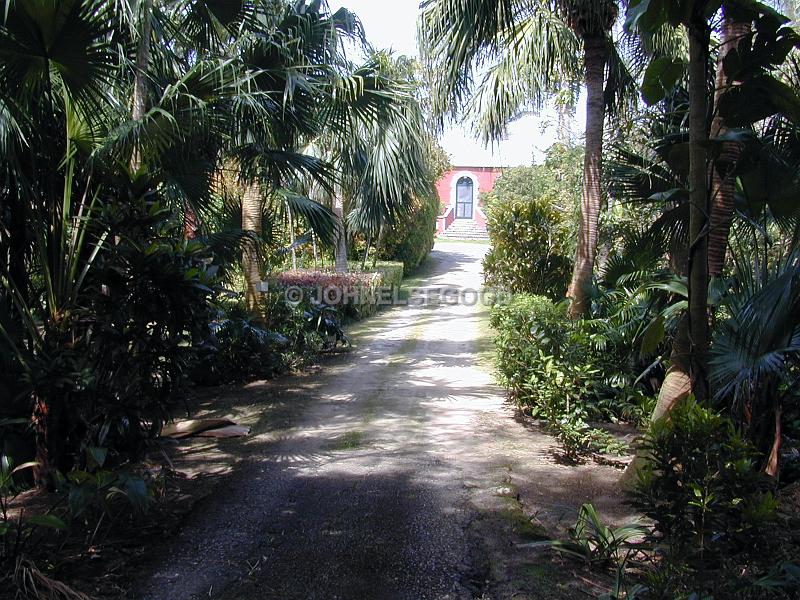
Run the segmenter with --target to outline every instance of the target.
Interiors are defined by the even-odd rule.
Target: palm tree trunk
[[[63,402],[60,397],[50,400],[37,396],[34,402],[33,425],[36,436],[36,445],[35,466],[33,471],[34,481],[38,487],[45,489],[53,489],[57,480],[58,473],[65,470],[67,456],[65,451],[66,435],[62,414],[63,408]]]
[[[782,441],[782,409],[779,405],[775,410],[774,415],[774,434],[772,443],[765,468],[765,472],[772,477],[777,477],[780,469],[780,453]]]
[[[600,183],[602,163],[602,151],[604,112],[604,102],[603,93],[605,68],[607,57],[607,43],[604,36],[588,36],[584,38],[585,81],[587,92],[584,167],[583,176],[583,190],[581,211],[574,267],[571,282],[567,294],[571,301],[569,313],[572,318],[577,318],[585,314],[589,308],[588,291],[592,279],[597,247],[598,227],[601,203],[601,192]]]
[[[248,311],[257,312],[260,305],[261,275],[258,253],[254,246],[249,244],[243,249],[242,264],[245,280],[245,300]],[[258,235],[262,234],[262,211],[263,205],[260,185],[254,182],[247,185],[242,198],[242,228]]]
[[[677,327],[676,335],[672,342],[670,357],[670,363],[659,391],[656,405],[650,419],[651,423],[666,416],[676,405],[691,393],[689,324],[688,315],[684,313],[681,317]],[[636,455],[621,477],[620,483],[623,488],[630,489],[636,483],[638,471],[649,458],[646,452],[637,447]],[[678,246],[671,249],[669,256],[670,269],[676,274],[686,278],[688,265],[688,248]]]
[[[194,239],[197,235],[200,224],[197,215],[188,204],[184,206],[184,238],[188,240]]]
[[[335,271],[338,273],[346,273],[348,270],[347,257],[347,247],[346,232],[344,218],[344,201],[341,193],[337,193],[334,198],[333,208],[333,212],[336,217],[335,263]]]
[[[142,19],[139,43],[137,49],[134,83],[132,115],[133,120],[142,120],[147,111],[147,95],[146,76],[150,59],[150,39],[152,31],[152,12],[153,0],[144,0],[142,8]],[[141,155],[139,149],[134,149],[133,155],[131,159],[131,170],[135,172],[141,167]]]
[[[649,421],[654,422],[664,417],[681,401],[687,397],[691,391],[690,364],[690,349],[688,325],[688,316],[685,314],[678,325],[677,333],[672,346],[670,357],[670,365],[667,370],[665,378],[659,390],[656,406]],[[648,459],[647,453],[641,449],[637,449],[635,457],[627,467],[621,478],[621,485],[625,488],[631,488],[635,484],[637,472]]]
[[[688,308],[691,357],[690,371],[693,392],[698,401],[704,401],[709,396],[707,366],[708,360],[709,330],[707,304],[708,292],[708,215],[709,211],[708,192],[708,169],[705,146],[708,139],[708,92],[707,75],[709,35],[706,21],[698,15],[694,25],[689,28],[689,108],[689,163],[689,195],[690,207],[688,273]]]
[[[290,242],[292,262],[292,269],[297,271],[297,256],[295,244],[296,240],[295,235],[294,221],[292,212],[288,202],[286,202],[285,205],[288,217],[289,225]]]
[[[708,283],[708,239],[706,235],[708,222],[707,166],[703,140],[708,140],[707,119],[707,96],[706,71],[708,47],[708,38],[703,20],[703,26],[690,31],[689,91],[690,95],[690,232],[687,256],[671,256],[672,269],[677,273],[685,274],[688,268],[689,284],[689,309],[679,323],[671,351],[669,366],[650,422],[663,418],[682,400],[693,392],[697,398],[702,400],[708,397],[707,367],[708,339],[708,316],[707,305]],[[623,474],[620,483],[625,489],[635,485],[637,472],[648,459],[645,452],[639,450]]]
[[[736,183],[736,178],[731,172],[738,160],[741,152],[739,144],[732,142],[727,142],[722,145],[720,154],[712,170],[711,207],[709,229],[708,252],[709,277],[719,277],[722,273],[725,261],[729,233],[734,211],[734,198]],[[722,27],[722,42],[716,65],[715,113],[711,126],[711,138],[718,137],[727,130],[718,110],[719,100],[726,84],[723,66],[723,61],[728,52],[737,47],[739,41],[751,31],[750,22],[736,22],[726,15]]]
[[[367,241],[365,252],[362,260],[361,267],[361,271],[365,271],[372,243],[372,234],[368,234]]]

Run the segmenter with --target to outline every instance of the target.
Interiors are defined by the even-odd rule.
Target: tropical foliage
[[[544,417],[570,454],[602,448],[592,444],[590,419],[638,420],[651,410],[653,422],[622,482],[635,490],[632,500],[655,522],[648,543],[630,551],[657,558],[658,569],[635,561],[636,584],[619,587],[619,593],[647,597],[746,597],[792,594],[798,582],[783,552],[796,556],[789,539],[775,533],[781,488],[794,480],[798,405],[798,282],[797,121],[800,105],[796,59],[800,40],[793,24],[771,6],[757,2],[643,1],[620,4],[629,43],[615,46],[644,103],[616,116],[615,129],[604,133],[603,213],[595,225],[587,221],[587,170],[583,174],[584,204],[578,218],[566,213],[558,195],[543,201],[548,185],[532,178],[512,194],[500,184],[488,206],[494,245],[486,260],[487,280],[495,285],[551,298],[521,296],[493,309],[499,377],[525,409]],[[462,2],[452,19],[481,14],[482,27],[444,30],[446,2],[429,2],[423,27],[433,37],[432,56],[456,55],[455,65],[443,66],[443,111],[481,108],[503,125],[537,97],[493,94],[499,90],[559,91],[525,49],[522,19],[535,14],[561,19],[558,6],[569,4],[573,18],[585,14],[583,3],[511,2]],[[565,236],[548,235],[558,227],[576,232],[579,246],[588,227],[596,227],[597,255],[583,281],[582,317],[570,324],[558,302],[564,296],[563,283],[554,286],[541,266],[562,255]],[[498,86],[500,67],[479,69],[490,74],[473,85],[468,74],[481,61],[504,63],[517,85]],[[628,407],[634,397],[640,410],[596,411],[596,407]],[[575,77],[575,71],[554,66],[563,83]],[[532,65],[539,69],[533,85],[522,76]],[[555,51],[547,56],[553,66],[562,58]],[[536,57],[553,47],[539,42]],[[565,196],[573,188],[568,181],[560,187]],[[566,295],[576,304],[575,286]],[[614,70],[609,58],[606,80]]]
[[[585,91],[586,129],[580,148],[563,135],[540,165],[507,170],[486,200],[492,246],[485,259],[486,283],[515,294],[492,309],[499,379],[523,411],[555,435],[568,459],[613,461],[627,450],[615,432],[644,430],[624,479],[632,505],[649,518],[648,524],[618,528],[606,526],[591,505],[583,505],[569,541],[553,546],[595,568],[616,570],[615,598],[796,597],[799,578],[789,520],[780,513],[783,490],[800,476],[800,74],[800,37],[793,23],[771,4],[743,0],[424,0],[419,18],[422,64],[370,46],[357,16],[319,1],[13,0],[0,13],[0,568],[3,590],[22,581],[64,591],[29,560],[30,548],[48,539],[63,548],[71,527],[80,527],[88,545],[113,514],[142,518],[157,502],[160,476],[134,465],[185,403],[189,386],[248,381],[296,368],[318,353],[350,347],[342,322],[370,314],[431,251],[438,201],[434,185],[448,165],[434,133],[450,119],[465,119],[485,142],[501,139],[513,119],[555,98],[563,120]],[[30,516],[9,509],[27,483],[58,493],[56,507]]]
[[[486,208],[491,247],[484,261],[484,268],[487,284],[513,292],[523,292],[549,296],[553,301],[564,297],[572,268],[575,232],[573,215],[579,210],[581,191],[580,166],[583,160],[582,148],[557,144],[549,148],[544,164],[531,167],[517,167],[504,171],[491,192],[485,196]]]
[[[555,304],[547,297],[516,294],[510,302],[494,306],[491,316],[491,323],[496,332],[497,365],[500,382],[510,390],[515,400],[533,416],[544,421],[561,440],[566,455],[576,461],[587,454],[618,452],[625,447],[607,433],[588,424],[591,422],[617,420],[640,420],[652,403],[643,389],[634,387],[638,362],[627,359],[625,346],[608,333],[607,327],[599,320],[572,320],[567,317],[565,303]],[[620,364],[628,367],[623,371],[619,371]]]

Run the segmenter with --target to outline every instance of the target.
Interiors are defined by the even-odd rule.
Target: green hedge
[[[384,261],[378,261],[375,266],[367,271],[376,272],[380,274],[380,285],[384,287],[396,288],[401,286],[404,277],[405,267],[402,262]]]
[[[583,147],[555,144],[549,148],[542,164],[506,169],[485,198],[489,234],[493,246],[485,260],[484,267],[488,283],[511,291],[543,295],[556,299],[564,298],[571,272],[577,225],[579,221],[582,180]]]
[[[495,305],[491,312],[490,323],[495,330],[496,364],[499,383],[508,388],[514,400],[528,410],[533,416],[547,421],[561,441],[568,455],[575,456],[589,452],[616,452],[622,448],[612,436],[587,424],[591,420],[609,420],[619,418],[631,394],[629,377],[620,373],[622,361],[604,333],[594,321],[570,320],[566,314],[566,302],[555,304],[544,296],[517,294],[508,303]]]
[[[427,256],[433,247],[436,230],[436,219],[439,213],[439,198],[433,195],[413,199],[408,213],[399,216],[394,224],[387,227],[380,244],[379,255],[383,259],[401,262],[408,273],[416,269]]]
[[[517,402],[530,407],[534,415],[553,420],[576,405],[585,403],[588,397],[597,395],[601,370],[599,358],[586,337],[580,334],[575,323],[569,320],[563,305],[555,305],[548,297],[518,294],[507,304],[496,305],[491,312],[491,325],[496,331],[497,366],[500,382],[509,389]]]

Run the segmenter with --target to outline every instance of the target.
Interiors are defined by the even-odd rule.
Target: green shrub
[[[733,590],[746,584],[741,579],[754,579],[759,572],[758,566],[770,567],[770,525],[776,518],[777,503],[772,494],[773,485],[758,467],[758,457],[753,446],[738,433],[729,419],[701,406],[690,397],[671,411],[669,417],[653,423],[642,444],[651,459],[640,471],[637,483],[629,502],[653,521],[654,540],[666,550],[661,572],[669,570],[670,576],[653,576],[652,581],[667,587],[661,597],[670,597],[679,592],[713,592],[721,597],[730,597]]]
[[[379,261],[372,267],[368,266],[367,271],[380,274],[380,287],[389,288],[393,289],[401,286],[405,272],[405,266],[399,261]]]
[[[117,240],[102,251],[89,277],[84,304],[86,310],[85,329],[75,350],[85,377],[74,383],[72,408],[83,414],[70,420],[80,433],[83,427],[84,442],[94,446],[137,444],[142,434],[156,434],[161,423],[171,418],[173,408],[178,404],[197,354],[195,343],[202,338],[214,316],[214,306],[218,285],[212,252],[201,240],[184,240],[182,219],[160,202],[146,202],[107,207],[102,217]]]
[[[378,252],[382,259],[402,262],[406,272],[410,272],[417,268],[427,256],[433,246],[436,232],[436,218],[439,214],[440,204],[437,196],[433,194],[427,196],[414,198],[411,203],[409,212],[399,216],[393,225],[386,227]]]
[[[543,295],[553,299],[564,298],[572,268],[572,261],[568,254],[568,246],[561,213],[545,199],[532,199],[515,196],[499,196],[489,200],[487,207],[488,229],[492,246],[484,260],[484,271],[487,284],[516,292],[523,292]]]
[[[16,514],[12,509],[13,502],[24,489],[17,481],[21,472],[32,468],[33,463],[15,465],[11,459],[0,451],[0,584],[7,585],[6,578],[14,569],[18,561],[29,549],[41,543],[43,539],[54,539],[60,531],[66,529],[66,523],[50,511],[37,515],[29,515],[23,510]]]
[[[646,532],[645,528],[637,523],[633,523],[617,528],[611,528],[602,521],[600,515],[592,504],[587,503],[582,505],[579,511],[576,525],[568,529],[569,541],[556,540],[545,543],[562,554],[574,557],[588,564],[593,565],[620,567],[626,563],[631,553],[630,541],[642,537]]]
[[[201,241],[184,239],[182,219],[149,193],[126,203],[109,202],[88,221],[89,235],[107,232],[92,264],[86,268],[84,284],[74,290],[74,307],[53,319],[33,308],[28,318],[40,324],[41,338],[35,346],[20,346],[18,354],[26,361],[22,392],[30,403],[35,398],[45,418],[38,420],[39,451],[54,460],[48,469],[66,472],[81,464],[83,447],[108,447],[110,467],[142,452],[147,437],[156,435],[181,400],[196,353],[194,342],[202,338],[212,318],[217,285],[216,269],[210,249]],[[51,486],[54,473],[47,474]]]
[[[581,195],[583,148],[554,144],[548,151],[544,164],[507,169],[496,183],[494,189],[485,197],[489,231],[492,247],[484,262],[487,283],[510,291],[542,295],[555,299],[564,298],[571,271],[574,252],[575,227]]]
[[[399,287],[403,278],[403,265],[399,263],[381,262],[374,269],[366,271],[353,270],[347,273],[340,273],[318,270],[307,270],[287,271],[276,274],[270,281],[270,288],[278,292],[287,291],[300,292],[298,299],[303,307],[309,308],[309,302],[313,300],[336,308],[344,318],[356,320],[366,317],[374,313],[380,305],[382,294],[391,297],[392,290]]]
[[[618,373],[621,361],[610,346],[603,330],[595,331],[593,321],[573,321],[566,316],[566,303],[555,304],[547,297],[518,294],[510,302],[492,307],[490,323],[496,331],[495,339],[498,377],[501,384],[507,387],[516,401],[530,410],[533,416],[546,420],[564,446],[568,457],[573,458],[592,452],[619,452],[624,447],[613,436],[587,424],[588,420],[603,420],[620,417],[624,406],[615,401],[630,385],[628,375]]]
[[[210,385],[270,378],[286,370],[285,353],[292,351],[290,339],[282,334],[264,328],[251,317],[242,304],[237,303],[225,308],[210,326],[209,336],[200,344],[198,361],[193,373],[193,380],[203,385]],[[289,330],[291,322],[288,315],[281,319],[282,327]]]
[[[604,372],[613,372],[613,361],[605,351],[597,349],[601,342],[585,322],[571,320],[566,316],[566,304],[555,304],[546,297],[518,294],[508,303],[492,307],[491,324],[496,331],[497,365],[501,383],[509,388],[519,403],[530,407],[532,414],[554,422],[577,407],[590,407],[598,404],[598,400],[609,393],[608,384],[604,379]]]

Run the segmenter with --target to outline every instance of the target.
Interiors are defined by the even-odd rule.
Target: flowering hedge
[[[355,271],[344,273],[322,270],[296,270],[281,272],[270,279],[270,289],[284,293],[289,302],[309,302],[313,300],[338,308],[347,317],[362,318],[374,312],[382,299],[386,301],[401,284],[403,273],[403,266],[399,263],[383,263],[377,270],[368,272]]]

